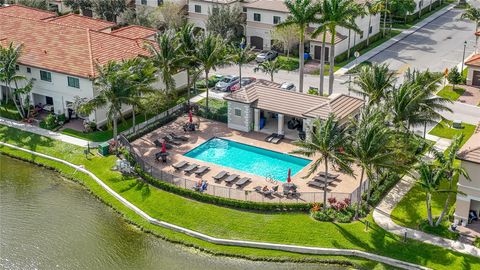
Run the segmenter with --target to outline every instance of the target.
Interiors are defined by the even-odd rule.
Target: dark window
[[[254,13],[254,21],[256,21],[260,22],[261,20],[261,14],[257,13]]]
[[[143,5],[147,5],[147,0],[141,0],[141,4]]]
[[[70,77],[68,75],[67,79],[68,83],[68,86],[76,88],[80,88],[79,81],[79,79],[78,78]]]
[[[16,64],[15,69],[18,71],[20,69],[18,64],[17,66]]]
[[[212,14],[218,14],[219,10],[219,8],[217,7],[213,7],[212,10]]]
[[[31,73],[31,68],[29,67],[27,67],[27,73]]]
[[[370,25],[369,31],[370,35],[372,33],[373,29],[372,25],[371,27]]]
[[[273,24],[279,24],[281,20],[282,19],[278,16],[273,16]]]
[[[243,7],[243,12],[246,13],[247,12],[247,8],[245,7]]]
[[[201,13],[202,11],[201,10],[201,6],[200,5],[196,5],[195,4],[194,9],[196,13]]]
[[[163,5],[163,0],[157,0],[157,6],[159,6]]]
[[[40,78],[41,80],[51,82],[51,73],[46,71],[42,71],[41,69],[40,74]]]

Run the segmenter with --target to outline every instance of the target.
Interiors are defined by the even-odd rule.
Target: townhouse
[[[90,99],[99,94],[93,82],[97,75],[96,65],[103,65],[110,61],[119,61],[136,57],[150,57],[149,52],[144,48],[144,44],[151,41],[156,36],[157,30],[136,26],[130,26],[117,29],[114,23],[73,14],[57,17],[53,13],[15,5],[0,8],[0,42],[1,46],[7,46],[12,42],[16,45],[23,44],[23,49],[18,62],[17,73],[33,80],[33,88],[30,94],[30,104],[39,105],[57,114],[64,114],[68,117],[75,113],[72,105],[77,98],[83,98]],[[104,110],[99,109],[84,118],[95,122],[99,125],[106,123],[107,118]],[[179,72],[175,77],[177,88],[184,88],[187,83],[186,72]],[[6,98],[7,88],[0,82],[1,93],[0,99]],[[164,82],[158,81],[153,85],[157,89],[163,89]],[[129,112],[131,108],[125,107],[124,111]]]

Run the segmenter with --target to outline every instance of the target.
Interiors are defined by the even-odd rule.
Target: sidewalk
[[[364,62],[398,42],[410,35],[414,33],[418,30],[447,12],[455,7],[454,3],[436,12],[415,25],[380,45],[357,58],[335,72],[335,75],[344,75],[349,69],[354,68],[358,64]]]
[[[28,124],[0,117],[0,125],[4,125],[10,127],[33,133],[47,137],[64,142],[76,145],[83,147],[87,147],[88,144],[92,148],[97,147],[99,143],[91,142],[78,138],[52,131]]]

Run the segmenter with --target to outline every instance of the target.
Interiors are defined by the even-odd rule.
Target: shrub
[[[340,222],[341,223],[347,223],[351,222],[355,214],[349,211],[339,211],[341,212],[337,212],[335,217],[336,221]]]
[[[398,174],[394,173],[388,173],[380,179],[376,186],[373,187],[371,193],[368,203],[369,205],[376,206],[389,190],[399,181],[401,177]]]
[[[319,204],[314,204],[311,210],[311,216],[315,219],[321,221],[336,221],[342,223],[347,223],[352,221],[355,212],[355,208],[350,204],[350,200],[347,198],[342,201],[338,201],[335,197],[328,198],[329,208],[325,209],[321,209]]]
[[[329,211],[327,211],[331,209],[331,208],[326,209],[328,210],[322,210],[315,212],[312,213],[312,217],[317,220],[322,221],[328,221],[326,222],[334,221],[335,217],[335,216],[334,212],[333,214]]]
[[[478,248],[480,248],[480,237],[476,237],[474,241],[473,240],[473,245]]]

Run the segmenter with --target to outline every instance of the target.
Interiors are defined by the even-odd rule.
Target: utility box
[[[98,148],[98,152],[103,156],[107,156],[109,153],[109,148],[110,146],[108,142],[104,142],[104,143],[99,144]]]

